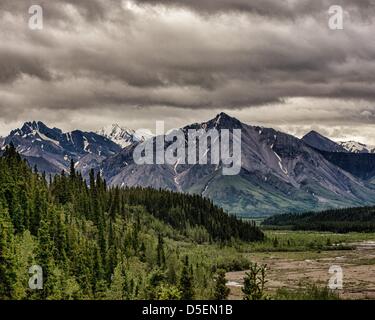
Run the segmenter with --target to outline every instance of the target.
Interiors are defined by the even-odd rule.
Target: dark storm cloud
[[[32,77],[36,77],[42,80],[47,81],[51,80],[51,76],[47,68],[43,64],[43,62],[36,57],[30,56],[26,54],[20,54],[14,51],[0,48],[0,83],[12,82],[24,74]]]
[[[108,5],[112,5],[119,2],[112,0],[103,1],[99,0],[61,0],[51,1],[43,0],[39,1],[31,0],[2,0],[0,3],[0,12],[9,12],[13,14],[21,15],[27,17],[29,7],[33,5],[39,5],[43,7],[47,13],[46,20],[61,19],[69,19],[69,15],[62,8],[63,6],[70,5],[74,7],[86,18],[90,20],[105,18],[108,10],[106,9]]]
[[[27,0],[2,0],[0,4],[0,106],[2,120],[14,120],[28,113],[37,116],[50,110],[57,118],[68,110],[77,114],[102,108],[114,113],[137,106],[160,108],[161,115],[174,110],[184,110],[222,109],[239,111],[265,105],[261,115],[269,123],[277,105],[278,119],[291,119],[291,105],[298,109],[292,121],[297,124],[314,121],[344,123],[343,110],[358,123],[370,123],[374,118],[372,105],[375,105],[375,49],[374,26],[375,0],[350,1],[308,0],[289,1],[269,0],[157,0],[120,1],[110,0],[71,0],[39,1],[44,10],[44,30],[32,31],[27,26],[29,5],[38,3]],[[345,11],[344,30],[333,31],[328,28],[328,9],[331,4],[342,5]],[[318,107],[319,99],[339,99],[344,107],[333,110],[327,102],[322,109]],[[295,105],[290,102],[301,97],[315,101],[310,110],[302,104]],[[363,105],[358,113],[355,103]]]
[[[328,0],[300,0],[296,1],[290,0],[216,0],[154,0],[137,0],[137,3],[144,5],[153,5],[157,4],[169,7],[181,7],[191,9],[203,14],[210,14],[225,13],[232,11],[239,13],[252,13],[258,15],[272,17],[280,19],[296,19],[307,15],[311,16],[316,14],[320,15],[326,11],[332,5],[340,5],[344,6],[346,10],[350,10],[362,17],[368,17],[375,12],[375,0],[362,0],[358,1],[348,0],[338,0],[334,1]]]
[[[215,0],[217,1],[202,0],[204,1],[196,0],[176,1],[172,0],[137,0],[137,3],[141,4],[154,5],[156,4],[168,6],[189,8],[201,13],[213,13],[233,11],[240,12],[250,12],[261,15],[280,16],[291,16],[292,14],[291,8],[286,1],[258,0],[249,1],[245,0]]]

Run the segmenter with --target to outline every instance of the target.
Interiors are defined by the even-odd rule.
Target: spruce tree
[[[216,279],[215,277],[215,282],[214,299],[217,300],[225,300],[228,298],[230,291],[230,290],[226,285],[227,281],[225,277],[225,270],[221,269],[220,268],[217,272]]]
[[[73,159],[71,159],[70,166],[70,178],[73,179],[75,178],[76,174],[75,168],[75,164]]]
[[[190,267],[189,264],[188,256],[185,256],[185,259],[179,282],[179,288],[181,292],[181,296],[182,300],[192,300],[194,297],[193,280]]]
[[[166,267],[165,266],[165,257],[164,246],[164,242],[163,238],[160,233],[158,236],[157,253],[157,265],[162,268]]]

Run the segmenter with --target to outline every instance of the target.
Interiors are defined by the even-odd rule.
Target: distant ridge
[[[306,134],[302,139],[304,142],[311,146],[315,148],[323,151],[334,152],[347,152],[347,151],[344,147],[337,143],[331,140],[317,132],[313,130]]]
[[[308,143],[323,143],[324,148],[332,150],[343,150],[341,146],[313,131],[301,139],[270,128],[248,125],[225,113],[220,113],[210,120],[181,127],[186,137],[189,129],[230,129],[242,129],[242,160],[240,174],[233,176],[222,175],[222,164],[189,165],[180,160],[172,165],[137,165],[133,159],[133,150],[142,140],[149,139],[154,143],[154,137],[147,136],[115,124],[102,129],[95,133],[76,130],[65,133],[57,128],[51,128],[39,121],[26,122],[21,128],[13,130],[4,140],[5,144],[12,142],[20,153],[32,166],[36,165],[42,171],[53,174],[69,170],[70,162],[73,158],[77,170],[87,179],[92,169],[101,174],[110,186],[136,186],[170,190],[184,193],[197,194],[210,199],[228,212],[242,216],[261,216],[291,212],[322,210],[332,208],[375,205],[375,187],[371,183],[375,170],[364,176],[362,171],[357,171],[358,165],[365,168],[363,160],[359,159],[355,153],[334,151],[321,151]],[[210,155],[212,146],[209,142],[206,153]],[[341,155],[354,155],[344,159]],[[372,166],[372,159],[368,158],[368,164]]]

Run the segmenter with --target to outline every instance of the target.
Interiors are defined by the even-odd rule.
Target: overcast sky
[[[335,139],[355,139],[375,145],[375,25],[375,0],[160,0],[117,1],[113,0],[51,0],[0,0],[0,134],[4,135],[27,120],[41,120],[65,130],[76,129],[94,130],[114,122],[133,128],[153,128],[156,120],[164,120],[169,128],[210,119],[223,110],[247,123],[273,127],[300,136],[313,128]],[[341,4],[345,11],[344,30],[329,30],[329,6]],[[44,30],[31,30],[28,24],[30,15],[27,10],[32,3],[43,6]]]

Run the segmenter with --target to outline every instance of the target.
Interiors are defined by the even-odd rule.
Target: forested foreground
[[[214,261],[208,261],[195,253],[191,255],[183,248],[183,244],[215,243],[222,246],[241,241],[263,241],[264,235],[253,223],[241,221],[229,216],[210,201],[199,196],[176,194],[171,192],[137,188],[131,189],[109,188],[101,177],[91,172],[88,183],[75,171],[73,161],[70,173],[63,173],[52,178],[33,171],[10,145],[0,159],[0,299],[200,299],[218,298],[214,279],[223,272],[216,272],[220,266]],[[30,280],[29,268],[36,265],[41,267],[43,272],[43,289],[30,289]]]
[[[360,207],[357,208],[333,209],[321,212],[309,212],[301,214],[286,214],[273,216],[263,221],[264,226],[284,227],[293,230],[304,230],[327,231],[338,233],[359,232],[375,232],[375,207]]]

